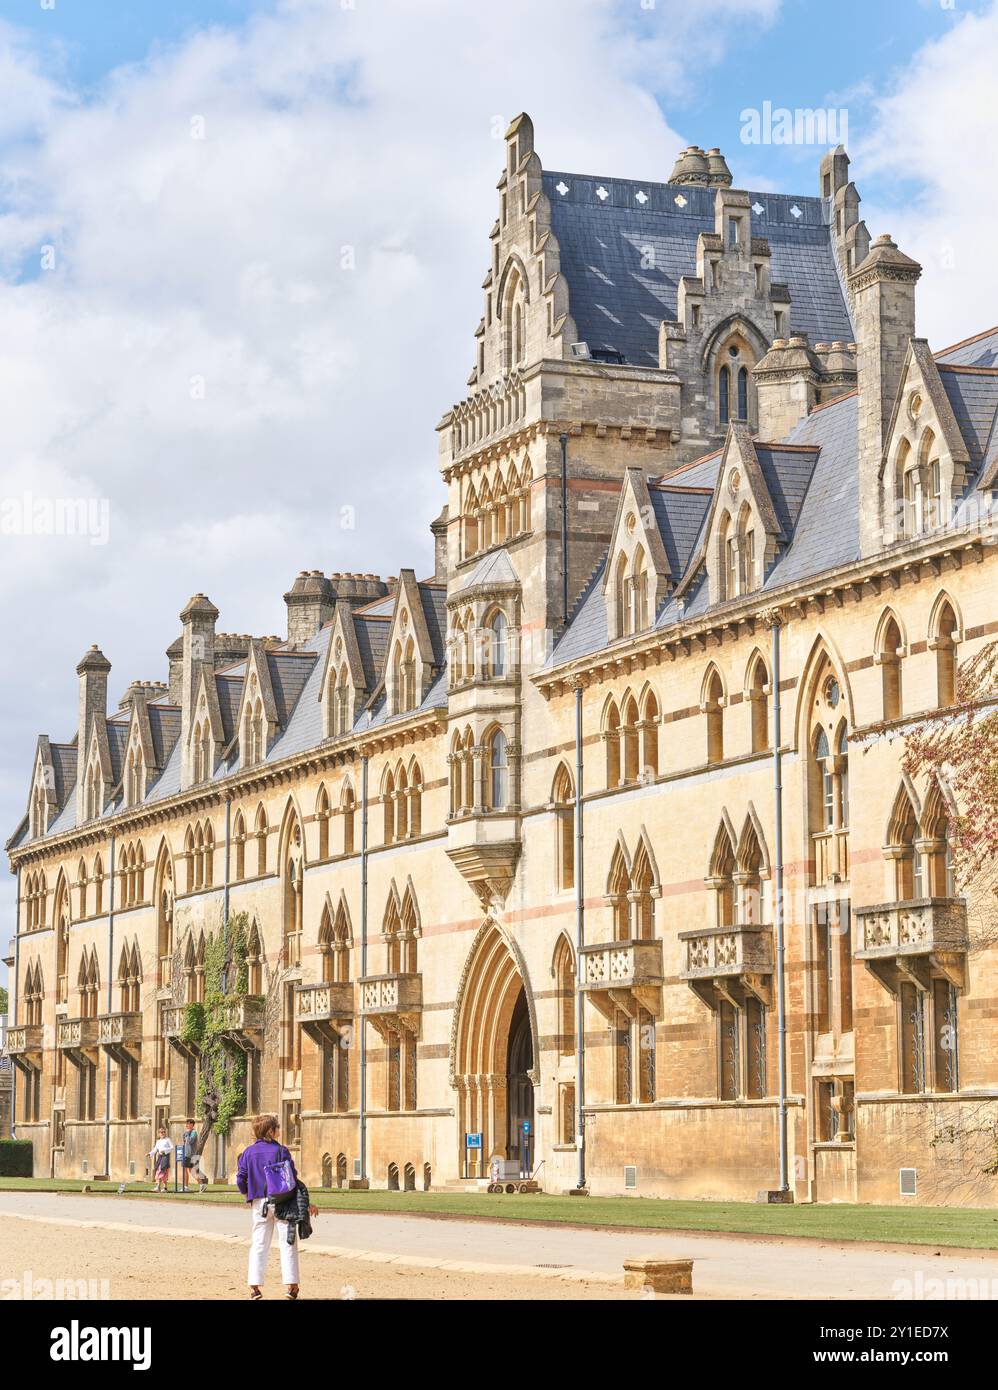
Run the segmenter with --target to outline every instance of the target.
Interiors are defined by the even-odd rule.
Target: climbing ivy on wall
[[[246,1102],[247,1063],[245,1053],[227,1037],[227,1005],[234,999],[246,994],[248,985],[247,942],[248,914],[240,913],[230,918],[222,929],[208,938],[205,945],[205,985],[203,1002],[188,1003],[184,1009],[180,1040],[199,1053],[200,1065],[195,1108],[199,1119],[199,1149],[210,1132],[223,1136],[228,1134],[234,1117],[243,1112]]]

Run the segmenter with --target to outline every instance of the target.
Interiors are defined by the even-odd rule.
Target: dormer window
[[[395,643],[392,661],[392,676],[394,699],[394,712],[398,713],[413,710],[416,706],[416,694],[415,647],[412,637],[404,635],[407,615],[403,612],[402,621],[403,634]]]

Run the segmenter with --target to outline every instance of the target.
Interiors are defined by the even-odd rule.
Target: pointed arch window
[[[575,886],[575,794],[573,780],[565,765],[561,763],[556,774],[552,789],[552,802],[555,808],[555,876],[557,888],[563,891]]]
[[[715,668],[711,673],[706,686],[703,707],[706,718],[706,761],[710,764],[716,764],[724,761],[724,743],[723,710],[724,703],[723,686],[718,672]]]
[[[576,1044],[576,977],[574,952],[567,938],[563,934],[556,945],[552,972],[554,976],[558,1011],[558,1038],[559,1054],[563,1057],[574,1056]],[[574,1133],[574,1126],[570,1126],[570,1132]]]
[[[896,621],[892,614],[883,625],[878,652],[876,658],[882,673],[882,718],[887,721],[900,719],[903,711],[902,684],[902,637]]]
[[[768,750],[770,741],[770,718],[768,673],[761,656],[756,658],[750,672],[748,693],[751,715],[751,750],[756,753]]]
[[[352,787],[346,783],[341,793],[340,808],[342,823],[342,854],[352,854],[354,850],[354,834],[355,800]]]
[[[748,421],[748,370],[743,366],[738,369],[737,382],[737,388],[738,420],[743,421]]]
[[[933,632],[928,645],[935,652],[936,662],[937,703],[940,708],[951,707],[957,703],[957,648],[959,636],[957,620],[953,609],[948,600],[943,600],[937,611],[933,627]]]
[[[729,423],[730,408],[729,404],[730,388],[730,374],[728,366],[724,364],[720,368],[718,376],[718,422],[723,427]]]

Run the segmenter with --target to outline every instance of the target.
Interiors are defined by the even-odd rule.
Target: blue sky
[[[283,0],[255,5],[226,0],[161,5],[104,0],[0,1],[0,500],[33,496],[106,502],[110,527],[104,539],[5,534],[0,545],[0,592],[7,648],[31,657],[0,666],[0,826],[6,839],[23,815],[37,734],[65,742],[74,734],[77,660],[92,642],[110,658],[112,706],[132,679],[161,679],[186,599],[202,590],[221,608],[220,630],[266,634],[285,630],[283,594],[300,569],[429,572],[430,522],[443,504],[434,425],[466,391],[508,121],[523,109],[534,119],[537,152],[547,168],[664,181],[684,144],[722,147],[739,187],[816,193],[820,149],[740,143],[743,108],[845,106],[853,171],[872,236],[886,231],[923,264],[917,327],[938,348],[998,322],[998,270],[993,250],[998,194],[988,161],[997,144],[998,13],[994,3],[864,0],[503,0],[501,25],[491,5],[464,0]],[[0,937],[11,920],[12,894],[0,894]]]
[[[744,172],[744,182],[785,189],[797,168],[806,183],[814,163],[807,148],[770,146],[747,149],[741,144],[740,111],[771,102],[774,108],[847,108],[851,142],[862,140],[875,116],[873,105],[922,46],[942,36],[969,15],[989,11],[989,0],[781,0],[770,19],[754,14],[730,16],[722,59],[716,63],[690,62],[677,89],[654,93],[671,126],[705,147],[718,144]],[[197,4],[123,4],[118,0],[52,0],[53,9],[42,8],[44,0],[1,0],[0,15],[33,36],[41,56],[57,65],[84,100],[97,94],[108,76],[123,65],[143,63],[150,55],[181,44],[210,26],[236,29],[253,16],[281,8],[267,0],[202,0]],[[643,36],[662,25],[663,8],[649,0],[616,6],[619,30]],[[866,183],[867,194],[899,185],[886,169]],[[380,0],[351,0],[377,15]],[[646,168],[615,170],[624,175],[648,175]]]

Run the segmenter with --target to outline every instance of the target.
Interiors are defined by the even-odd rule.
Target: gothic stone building
[[[219,633],[216,607],[200,593],[184,607],[163,681],[134,681],[108,710],[109,661],[93,646],[79,663],[78,727],[67,741],[38,738],[26,817],[7,844],[19,901],[12,965],[17,1134],[34,1142],[36,1173],[141,1175],[155,1126],[178,1128],[195,1104],[199,1056],[184,1031],[185,1006],[204,997],[208,943],[238,914],[247,925],[246,991],[225,1002],[225,1039],[247,1057],[247,1110],[275,1109],[308,1183],[424,1187],[479,1181],[494,1155],[535,1172],[548,1191],[577,1185],[580,1099],[588,1185],[594,1193],[748,1198],[778,1186],[782,1113],[789,1181],[797,1200],[997,1201],[974,1131],[998,1106],[998,960],[975,936],[975,907],[958,893],[947,848],[950,790],[903,773],[906,731],[955,704],[957,666],[998,632],[988,508],[998,481],[998,329],[938,352],[915,334],[916,264],[885,235],[870,241],[842,148],[825,154],[813,197],[738,191],[720,151],[685,150],[666,183],[545,172],[526,115],[510,126],[468,389],[438,425],[446,505],[435,523],[433,577],[301,572],[287,594],[287,639]],[[205,1161],[230,1176],[249,1129],[243,1115]]]

